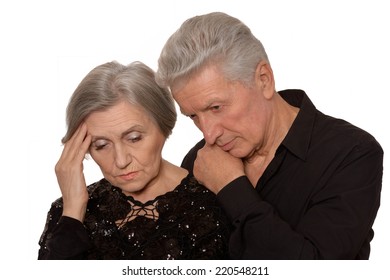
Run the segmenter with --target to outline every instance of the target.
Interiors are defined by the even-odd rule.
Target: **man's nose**
[[[210,145],[213,145],[221,134],[222,134],[222,127],[215,120],[211,120],[206,118],[200,118],[199,127],[202,132],[206,142]]]

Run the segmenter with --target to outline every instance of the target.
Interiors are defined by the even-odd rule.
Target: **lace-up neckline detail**
[[[120,228],[127,223],[133,220],[138,217],[143,217],[156,221],[158,220],[159,214],[156,207],[157,203],[157,198],[153,200],[146,202],[145,204],[140,202],[136,200],[133,197],[129,196],[127,198],[128,203],[132,206],[130,211],[125,218],[120,220],[116,221],[116,225]]]

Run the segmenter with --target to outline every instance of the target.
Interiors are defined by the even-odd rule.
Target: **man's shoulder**
[[[381,146],[374,136],[367,131],[362,128],[355,125],[343,119],[333,117],[325,115],[321,113],[319,115],[319,121],[321,124],[317,129],[317,137],[320,137],[322,141],[330,142],[333,145],[337,144],[340,149],[346,149],[346,150],[355,148],[362,149],[371,149],[379,151],[383,151],[382,150]]]
[[[183,160],[181,166],[182,167],[186,169],[192,174],[193,170],[193,167],[195,159],[196,159],[198,150],[200,150],[205,144],[205,140],[203,139],[200,141],[192,148],[190,150],[186,155]]]

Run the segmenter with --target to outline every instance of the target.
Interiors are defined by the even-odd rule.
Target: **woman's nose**
[[[122,145],[119,145],[115,146],[115,163],[118,168],[123,169],[125,168],[131,163],[132,159],[131,153]]]

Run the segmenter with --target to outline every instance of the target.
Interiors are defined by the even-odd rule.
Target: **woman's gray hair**
[[[144,64],[140,62],[134,62],[126,66],[114,61],[96,67],[88,73],[78,86],[71,97],[67,107],[66,114],[67,131],[62,140],[63,143],[67,142],[72,136],[81,123],[92,113],[98,111],[103,111],[123,100],[127,100],[129,103],[140,106],[146,111],[159,127],[163,135],[167,138],[171,133],[176,121],[177,117],[174,101],[168,89],[160,86],[156,83],[154,71]]]
[[[215,65],[221,70],[227,80],[234,81],[239,81],[247,85],[253,84],[254,75],[257,66],[260,61],[265,61],[269,63],[267,55],[261,42],[252,34],[250,29],[243,23],[239,20],[226,14],[219,12],[215,12],[199,16],[196,16],[185,21],[181,26],[167,41],[161,53],[158,63],[158,69],[156,75],[156,81],[162,86],[167,86],[171,88],[178,82],[184,81],[204,67],[210,65]]]

